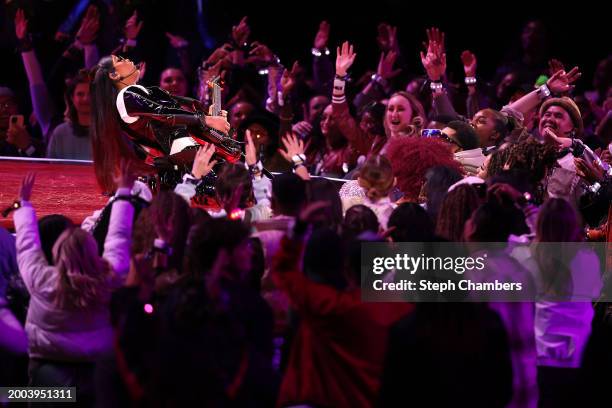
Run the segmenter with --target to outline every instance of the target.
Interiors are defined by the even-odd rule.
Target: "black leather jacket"
[[[177,97],[172,95],[158,87],[149,87],[144,90],[137,86],[130,86],[124,92],[122,96],[126,112],[119,112],[138,119],[130,124],[120,119],[122,128],[137,145],[146,149],[151,156],[169,155],[173,140],[178,138],[187,137],[191,134],[202,137],[205,132],[209,131],[202,123],[203,112],[199,111],[192,112],[181,107],[187,105],[196,109],[201,108],[198,101],[193,99]]]
[[[240,159],[242,150],[241,145],[236,141],[224,134],[205,125],[203,119],[204,113],[200,102],[194,99],[175,96],[157,87],[142,88],[137,86],[131,86],[126,88],[122,95],[125,112],[118,113],[132,117],[139,118],[130,124],[121,119],[121,126],[134,142],[152,158],[169,156],[173,141],[177,139],[191,136],[197,144],[208,142],[216,144],[216,154],[219,158],[233,162]],[[191,151],[186,155],[177,154],[170,157],[179,162],[191,162],[196,151]],[[193,111],[185,110],[185,106],[190,107]]]

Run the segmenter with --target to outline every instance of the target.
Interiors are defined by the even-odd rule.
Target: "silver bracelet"
[[[437,82],[432,81],[431,83],[430,81],[430,88],[433,92],[437,92],[442,90],[443,89],[443,85],[442,82],[435,81]]]
[[[540,97],[540,99],[545,99],[551,96],[551,92],[547,85],[545,83],[538,88],[538,93]]]
[[[323,50],[318,49],[313,47],[311,50],[312,55],[316,57],[319,57],[323,55],[323,54],[328,55],[330,55],[330,51],[327,47]]]
[[[598,182],[596,182],[594,183],[588,187],[588,190],[592,192],[593,193],[597,193],[601,188],[601,184]]]

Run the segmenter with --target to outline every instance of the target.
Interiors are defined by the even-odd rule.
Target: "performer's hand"
[[[230,125],[226,118],[222,116],[203,116],[203,120],[205,125],[226,134],[230,131]]]
[[[25,201],[30,201],[31,195],[35,181],[36,173],[30,172],[23,178],[19,193],[20,200]]]
[[[200,179],[208,174],[213,168],[216,163],[217,165],[217,160],[210,160],[215,152],[215,148],[214,144],[210,143],[209,145],[208,143],[201,146],[198,150],[196,154],[192,168],[192,174],[195,178]]]

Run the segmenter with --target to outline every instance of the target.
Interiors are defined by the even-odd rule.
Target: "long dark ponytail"
[[[94,167],[97,180],[100,187],[106,192],[112,192],[115,188],[113,177],[121,157],[135,160],[137,164],[139,161],[124,137],[120,125],[120,118],[116,106],[118,91],[109,75],[114,69],[111,56],[102,58],[97,66],[92,71],[92,81],[90,87],[91,109],[91,123],[90,128],[93,151]]]

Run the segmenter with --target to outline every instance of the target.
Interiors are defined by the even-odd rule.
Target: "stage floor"
[[[37,212],[38,218],[51,214],[62,214],[68,216],[73,222],[80,224],[84,218],[101,208],[106,204],[109,199],[101,194],[96,182],[92,163],[85,161],[67,161],[47,159],[27,159],[0,157],[0,211],[7,207],[17,198],[22,178],[29,171],[33,171],[37,174],[32,196],[32,203]],[[4,219],[0,214],[0,226],[13,231],[12,215]]]

